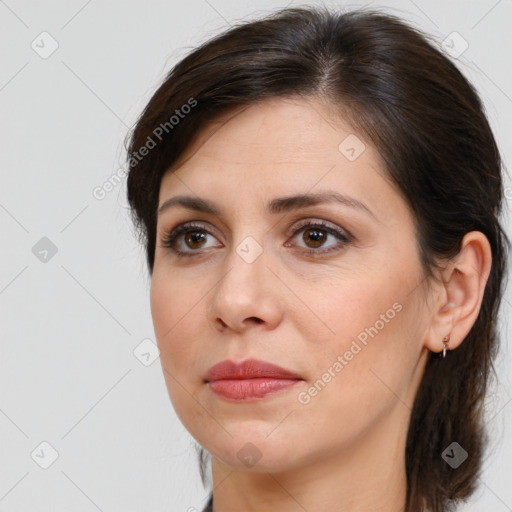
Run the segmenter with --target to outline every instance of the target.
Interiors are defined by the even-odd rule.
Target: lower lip
[[[250,379],[231,379],[212,381],[208,382],[209,388],[216,394],[228,400],[242,401],[246,401],[263,398],[267,396],[291,388],[301,380],[295,379],[256,378]]]

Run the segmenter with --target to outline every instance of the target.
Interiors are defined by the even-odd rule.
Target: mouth
[[[219,397],[229,401],[249,401],[260,400],[268,396],[288,390],[303,380],[299,374],[265,361],[251,359],[238,363],[228,360],[223,361],[211,367],[204,379],[210,390]]]

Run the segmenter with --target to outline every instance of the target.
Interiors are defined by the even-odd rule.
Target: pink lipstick
[[[250,359],[239,363],[228,360],[223,361],[213,366],[206,374],[205,381],[212,392],[224,399],[232,401],[249,401],[261,399],[267,396],[290,388],[303,380],[298,374],[268,362],[254,359]]]

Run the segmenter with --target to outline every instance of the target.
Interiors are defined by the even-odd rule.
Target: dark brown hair
[[[146,250],[147,264],[152,275],[156,240],[156,215],[161,178],[185,151],[201,127],[234,107],[244,107],[271,97],[320,97],[346,118],[357,133],[375,145],[384,162],[387,174],[409,205],[415,221],[419,253],[426,276],[434,278],[441,261],[447,261],[459,252],[464,235],[472,230],[481,231],[489,240],[492,252],[492,266],[477,319],[463,343],[444,359],[431,352],[413,407],[406,448],[406,467],[408,483],[406,512],[417,512],[426,508],[434,512],[449,511],[474,493],[488,440],[483,419],[483,404],[498,346],[497,316],[502,294],[509,241],[500,224],[503,193],[501,157],[478,94],[454,63],[438,49],[432,38],[391,14],[365,9],[339,13],[323,6],[282,9],[261,19],[240,23],[199,46],[173,67],[140,116],[129,139],[127,193],[134,223]],[[455,470],[442,459],[442,452],[455,440],[468,454],[468,459]],[[205,483],[204,452],[200,452],[201,476]]]

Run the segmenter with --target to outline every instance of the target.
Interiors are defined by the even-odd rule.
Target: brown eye
[[[186,246],[192,249],[196,249],[201,248],[204,244],[205,239],[206,241],[206,234],[202,232],[194,231],[190,231],[184,234],[184,242]]]
[[[208,237],[215,238],[204,226],[193,224],[182,224],[163,236],[162,243],[162,247],[170,249],[178,256],[193,256],[197,253],[200,254],[201,250],[213,246],[211,245],[207,246]]]
[[[306,230],[305,230],[302,237],[305,243],[311,243],[310,247],[316,248],[320,247],[324,244],[328,237],[328,236],[324,231],[317,228],[311,228]]]
[[[352,239],[351,235],[345,233],[321,221],[305,223],[297,228],[294,232],[294,239],[298,235],[302,233],[300,240],[304,245],[299,244],[299,247],[303,247],[306,253],[315,256],[319,256],[332,251],[340,250],[350,243]],[[330,239],[333,243],[326,245]]]

